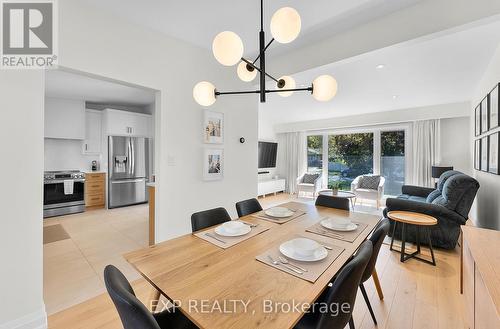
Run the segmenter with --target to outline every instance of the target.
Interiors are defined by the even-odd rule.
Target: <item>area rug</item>
[[[69,239],[70,237],[61,224],[55,224],[57,225],[44,226],[43,231],[43,244],[51,243],[54,242],[62,240]]]

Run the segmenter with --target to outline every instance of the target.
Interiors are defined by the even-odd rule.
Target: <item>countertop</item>
[[[151,187],[155,187],[156,183],[154,182],[149,182],[145,184],[147,185],[145,186]]]

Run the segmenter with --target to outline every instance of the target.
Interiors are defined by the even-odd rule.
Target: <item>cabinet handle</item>
[[[89,150],[88,149],[88,144],[85,144],[85,151]]]

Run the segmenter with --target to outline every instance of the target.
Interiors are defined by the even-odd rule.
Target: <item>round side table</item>
[[[390,250],[398,251],[393,248],[394,234],[398,223],[402,225],[402,232],[401,237],[402,241],[401,250],[400,249],[401,255],[400,261],[404,262],[410,258],[414,258],[421,261],[435,266],[436,265],[430,234],[431,227],[437,225],[437,219],[431,216],[419,213],[406,211],[391,211],[386,215],[394,221]],[[417,250],[410,254],[405,253],[406,225],[412,225],[416,227],[416,238]],[[416,256],[421,252],[420,237],[420,229],[424,230],[428,241],[430,252],[432,257],[432,261],[430,261]]]
[[[352,210],[354,210],[354,206],[353,199],[356,197],[354,193],[346,191],[338,191],[335,195],[331,189],[328,189],[326,190],[319,191],[319,194],[322,195],[333,197],[344,198],[349,199],[349,200]]]

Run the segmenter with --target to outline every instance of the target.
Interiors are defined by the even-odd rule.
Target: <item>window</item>
[[[355,133],[353,134],[331,135],[328,138],[328,188],[336,187],[342,190],[350,190],[351,183],[356,177],[360,175],[373,173],[374,133]]]
[[[401,189],[405,180],[405,133],[402,129],[398,131],[385,131],[381,132],[381,175],[385,177],[386,180],[384,189],[386,195],[394,196],[401,194]]]
[[[323,145],[323,135],[314,135],[312,136],[307,136],[307,169],[309,173],[321,173],[323,168],[322,163],[323,163],[322,159]]]

